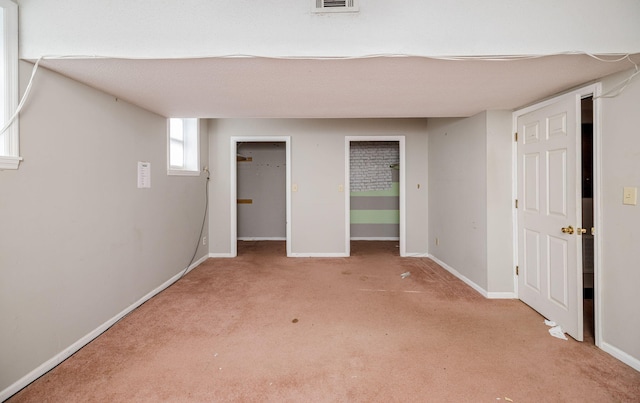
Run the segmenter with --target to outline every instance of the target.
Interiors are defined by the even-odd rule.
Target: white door
[[[579,341],[583,340],[582,284],[581,269],[582,265],[581,250],[581,218],[580,155],[579,95],[569,94],[517,118],[518,142],[517,146],[518,176],[518,262],[519,266],[518,285],[519,298],[544,316],[560,325],[564,331]]]

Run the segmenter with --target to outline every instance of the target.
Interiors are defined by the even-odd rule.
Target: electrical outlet
[[[628,205],[637,205],[637,188],[635,187],[624,187],[623,190],[623,204]]]
[[[202,243],[203,245],[207,245],[207,238],[205,235],[202,239]]]

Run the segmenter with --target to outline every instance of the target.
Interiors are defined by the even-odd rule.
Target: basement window
[[[168,123],[168,175],[199,175],[199,120],[196,118],[169,118]]]
[[[18,6],[10,0],[0,0],[0,54],[2,58],[0,62],[0,88],[2,96],[0,96],[0,125],[1,129],[0,136],[0,169],[17,169],[21,160],[19,153],[19,139],[18,120],[16,119],[10,124],[10,119],[18,107]]]

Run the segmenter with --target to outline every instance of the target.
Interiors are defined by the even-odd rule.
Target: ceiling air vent
[[[359,12],[359,7],[358,0],[312,0],[312,11],[316,13],[355,12]]]

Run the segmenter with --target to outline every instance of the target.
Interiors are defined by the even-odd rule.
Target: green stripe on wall
[[[380,196],[378,197],[350,197],[350,208],[353,212],[353,210],[399,210],[399,196]]]
[[[353,197],[366,196],[366,197],[377,196],[399,196],[399,182],[393,182],[391,189],[379,190],[370,191],[356,192],[352,192],[349,194]]]
[[[353,210],[350,215],[351,221],[350,219],[351,224],[399,224],[399,210]]]

